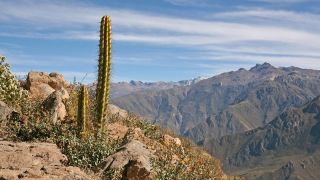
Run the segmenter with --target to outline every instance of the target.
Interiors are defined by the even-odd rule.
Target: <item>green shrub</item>
[[[5,61],[5,57],[1,56],[0,57],[0,100],[5,102],[7,104],[12,107],[18,108],[21,104],[21,103],[27,96],[27,91],[22,89],[19,82],[11,72],[10,70],[10,66]]]
[[[120,145],[116,143],[112,143],[108,142],[103,139],[97,139],[93,137],[89,137],[88,139],[83,139],[78,137],[74,135],[65,135],[67,136],[62,136],[58,139],[56,143],[60,148],[63,154],[65,154],[68,158],[68,165],[80,167],[86,169],[94,169],[103,161],[105,157],[107,157],[116,151],[119,146]]]
[[[41,119],[44,121],[35,121],[35,119],[29,119],[27,123],[25,124],[20,122],[20,119],[14,120],[11,119],[11,121],[7,123],[6,127],[5,128],[9,135],[9,139],[17,141],[33,141],[50,142],[54,142],[57,137],[62,136],[64,132],[69,131],[65,129],[68,127],[67,126],[59,124],[55,124],[44,119]]]
[[[60,126],[54,125],[49,125],[45,123],[38,123],[28,126],[21,126],[18,130],[16,135],[19,140],[24,141],[32,141],[36,140],[41,141],[47,141],[51,138],[53,138],[58,135],[61,131]]]

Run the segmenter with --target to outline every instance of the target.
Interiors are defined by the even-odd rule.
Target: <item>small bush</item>
[[[106,141],[103,139],[97,139],[93,137],[90,137],[86,139],[82,139],[77,137],[74,135],[68,135],[66,136],[62,136],[58,139],[56,143],[60,148],[63,154],[64,154],[68,157],[68,161],[67,163],[68,165],[80,167],[86,169],[95,169],[104,159],[106,157],[114,153],[119,146],[116,144],[111,144]]]
[[[41,141],[48,141],[53,138],[57,136],[58,136],[61,131],[60,126],[56,125],[49,125],[46,123],[37,123],[27,126],[20,126],[17,131],[16,135],[17,139],[21,140],[22,141],[36,141],[34,140]]]
[[[27,91],[22,89],[19,82],[11,72],[10,70],[10,66],[5,61],[5,57],[1,56],[0,57],[0,100],[5,102],[7,104],[12,107],[19,108],[19,107],[24,99],[25,100],[28,95]]]

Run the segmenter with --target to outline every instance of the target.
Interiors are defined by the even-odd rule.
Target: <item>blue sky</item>
[[[35,71],[60,72],[71,82],[75,75],[79,81],[87,74],[85,82],[89,82],[96,79],[98,48],[98,29],[101,16],[110,15],[112,19],[113,41],[113,81],[141,80],[146,81],[162,81],[189,79],[199,76],[211,76],[225,71],[236,70],[242,67],[248,68],[258,63],[268,62],[276,66],[296,66],[304,68],[320,69],[320,0],[314,0],[0,0],[0,54],[5,55],[17,75],[22,75],[31,70]]]

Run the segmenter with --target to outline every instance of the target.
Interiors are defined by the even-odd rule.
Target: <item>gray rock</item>
[[[48,74],[43,72],[29,72],[28,75],[26,82],[26,88],[29,92],[29,95],[34,98],[41,98],[45,99],[53,92],[62,88],[66,88],[70,85],[65,81],[64,76],[56,73],[52,73]]]
[[[129,179],[151,179],[151,173],[152,167],[151,160],[154,156],[155,157],[151,151],[146,148],[146,145],[136,140],[131,140],[131,141],[122,147],[114,154],[108,157],[107,158],[99,167],[103,167],[100,173],[102,174],[107,171],[111,169],[124,169],[124,176]]]
[[[62,164],[62,162],[67,160],[66,156],[62,154],[58,148],[55,144],[45,143],[26,143],[24,142],[18,143],[6,141],[0,141],[0,179],[10,179],[14,180],[23,178],[24,179],[46,179],[69,180],[87,180],[92,179],[77,167],[67,167]]]
[[[12,109],[5,104],[4,102],[0,101],[0,125],[3,121],[4,123],[9,117],[13,111],[13,109]]]
[[[51,121],[55,123],[59,121],[63,121],[65,118],[67,114],[65,104],[64,106],[63,100],[65,100],[69,98],[69,95],[67,91],[63,88],[60,89],[55,91],[51,94],[49,96],[44,102],[43,104],[45,109],[46,110],[50,113]]]

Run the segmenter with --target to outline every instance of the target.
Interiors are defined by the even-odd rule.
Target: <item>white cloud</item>
[[[19,1],[1,1],[0,23],[16,27],[9,31],[1,30],[0,36],[10,36],[36,38],[59,39],[98,40],[98,34],[97,29],[101,15],[111,14],[114,32],[113,37],[115,42],[125,42],[144,43],[170,47],[174,46],[191,47],[196,51],[203,53],[208,60],[220,61],[257,62],[270,61],[274,64],[282,64],[287,63],[292,65],[320,67],[316,65],[319,60],[320,53],[320,15],[309,13],[300,13],[286,10],[254,9],[245,9],[213,14],[210,20],[198,19],[186,19],[181,17],[167,16],[159,14],[145,13],[122,9],[113,9],[95,6],[88,4],[51,1],[47,0],[40,1],[30,0],[23,0]],[[167,0],[173,3],[191,3],[191,0]],[[141,60],[131,61],[135,63],[145,63]],[[215,52],[220,54],[210,53]],[[269,58],[272,54],[271,60]]]
[[[30,3],[35,1],[30,0],[23,3],[16,3],[9,1],[5,1],[0,4],[4,10],[0,12],[0,17],[4,16],[8,17],[11,21],[22,21],[25,23],[37,23],[40,28],[45,28],[49,26],[64,26],[66,30],[62,32],[45,33],[37,32],[28,32],[23,35],[16,35],[18,36],[43,37],[56,38],[60,35],[64,38],[97,40],[97,25],[100,17],[104,14],[111,14],[114,28],[119,35],[115,34],[121,41],[135,41],[160,42],[157,31],[167,31],[173,33],[180,33],[175,39],[173,36],[159,37],[179,42],[177,38],[185,39],[189,37],[185,42],[192,39],[199,42],[196,38],[208,37],[207,41],[204,38],[204,44],[207,44],[208,39],[212,39],[210,43],[216,43],[236,41],[253,40],[279,41],[289,43],[298,43],[306,41],[310,43],[314,43],[318,44],[320,38],[319,33],[297,30],[293,28],[288,28],[280,26],[249,24],[245,22],[239,23],[215,21],[193,20],[140,13],[126,10],[115,10],[99,8],[99,7],[79,5],[74,8],[74,4],[62,4],[49,3],[49,1],[41,1],[47,3]],[[305,22],[304,19],[313,19],[311,14],[306,15],[302,14],[285,12],[278,12],[291,19],[298,17],[300,22]],[[273,13],[273,11],[251,12],[246,11],[247,14],[263,14],[267,16]],[[131,32],[135,34],[125,35],[121,34],[122,29]],[[229,16],[233,13],[220,14],[220,16]],[[145,36],[145,31],[150,32],[151,29],[152,34]],[[11,32],[2,32],[1,35],[7,35]],[[235,17],[240,14],[236,12],[233,12]],[[83,28],[75,28],[78,27],[90,27],[93,29]],[[77,11],[72,11],[72,9],[77,9]],[[170,40],[168,43],[173,43]],[[315,17],[319,16],[313,15]]]
[[[319,32],[320,28],[318,28],[320,25],[320,15],[311,13],[303,12],[298,13],[293,11],[283,10],[274,10],[259,8],[255,8],[253,9],[244,9],[236,11],[232,11],[217,13],[213,14],[212,17],[215,18],[227,20],[242,21],[254,23],[259,24],[272,24],[278,26],[300,29],[304,29],[306,30],[313,31],[317,30]]]

